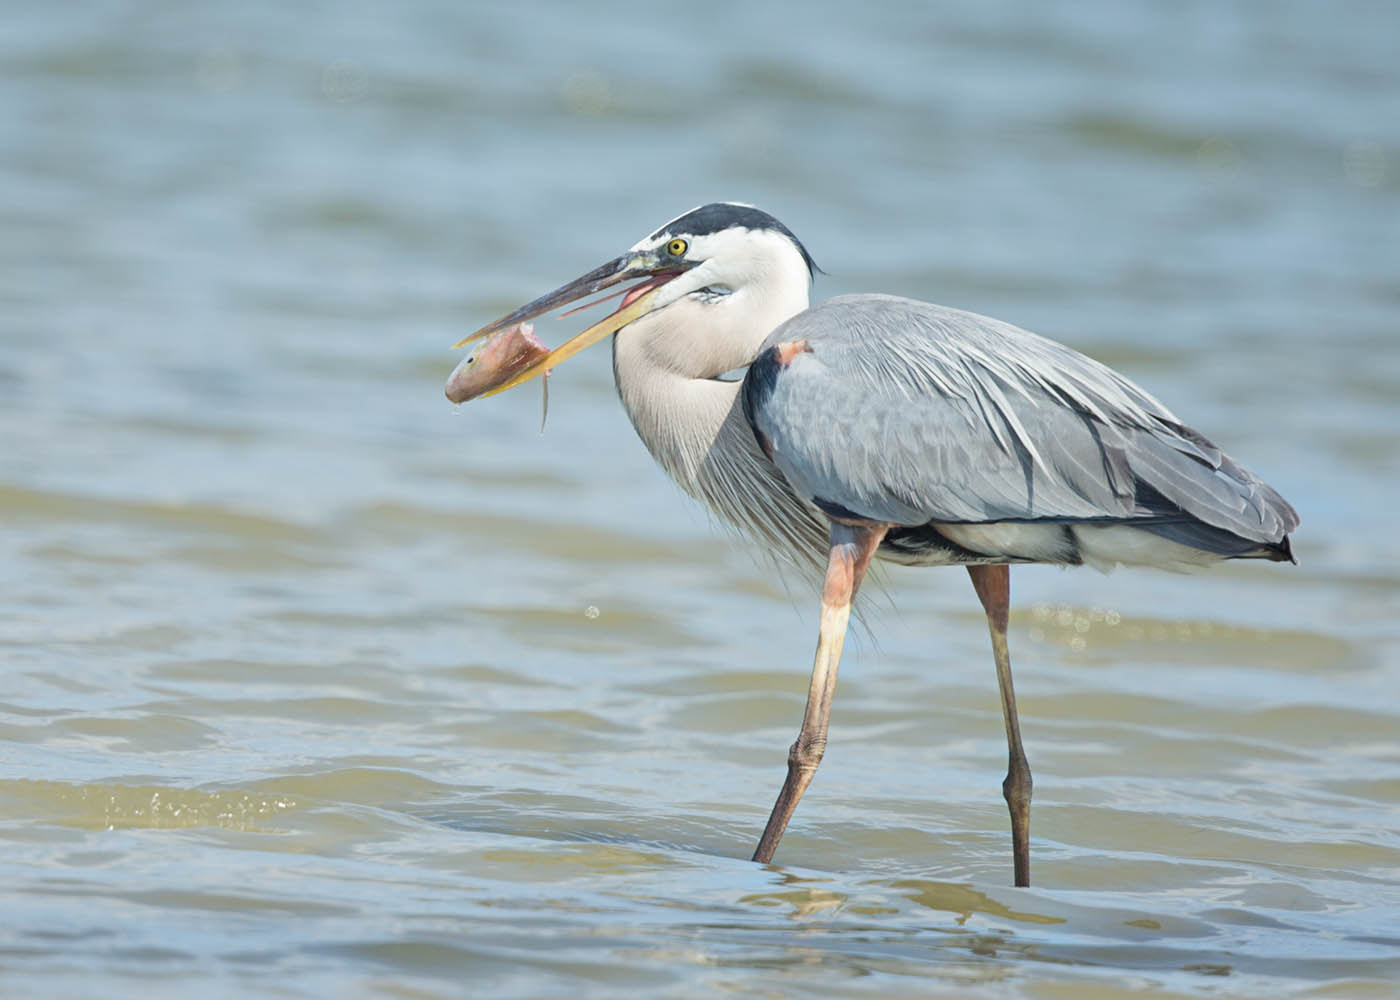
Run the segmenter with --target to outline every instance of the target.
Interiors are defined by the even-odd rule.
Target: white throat
[[[807,307],[809,278],[801,256],[783,239],[785,253],[754,255],[745,275],[710,274],[707,282],[732,282],[720,298],[687,295],[639,319],[614,335],[613,370],[620,398],[635,428],[654,457],[687,493],[712,507],[734,526],[764,541],[797,564],[825,558],[826,530],[815,510],[794,495],[780,472],[760,450],[740,404],[741,383],[715,377],[752,362],[773,329]],[[686,275],[701,275],[703,265]]]

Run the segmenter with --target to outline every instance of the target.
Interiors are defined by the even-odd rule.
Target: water
[[[110,2],[10,10],[0,42],[0,821],[0,985],[7,996],[422,996],[969,995],[1389,996],[1400,973],[1400,545],[1391,529],[1400,464],[1399,91],[1394,5],[1080,4],[1064,8],[809,5],[802,9],[615,5],[182,5]],[[440,397],[461,334],[602,261],[680,210],[722,196],[757,202],[792,226],[828,272],[816,291],[891,290],[987,312],[1064,340],[1128,372],[1281,490],[1302,512],[1298,568],[1247,563],[1196,576],[1017,569],[1011,642],[1036,793],[1032,816],[1034,890],[1011,890],[999,710],[983,624],[963,573],[891,570],[843,664],[829,753],[771,869],[748,863],[801,712],[816,622],[812,595],[769,576],[654,469],[616,404],[602,347],[559,370],[544,437],[530,390],[454,409]],[[569,320],[538,326],[550,344],[581,328]]]

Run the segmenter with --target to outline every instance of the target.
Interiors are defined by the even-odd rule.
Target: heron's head
[[[454,346],[460,346],[554,310],[592,294],[629,282],[617,310],[483,395],[491,395],[524,383],[609,335],[649,337],[656,341],[657,363],[681,363],[694,377],[711,377],[748,363],[767,334],[779,323],[805,308],[815,263],[795,235],[773,216],[751,206],[734,203],[713,203],[694,209],[667,223],[617,257],[478,330]]]

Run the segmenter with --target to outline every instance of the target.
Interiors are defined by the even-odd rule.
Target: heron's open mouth
[[[634,286],[627,291],[617,311],[624,309],[638,298],[647,292],[658,288],[683,273],[680,269],[661,272],[649,280]]]
[[[639,282],[629,288],[590,300],[559,314],[557,318],[565,318],[621,296],[623,300],[614,312],[619,312],[645,293],[657,288],[684,272],[680,269],[674,269],[658,273],[647,280]]]
[[[638,255],[623,255],[566,285],[539,298],[475,332],[458,343],[457,347],[557,309],[562,306],[634,278],[645,279],[621,292],[614,292],[588,301],[560,315],[565,316],[621,295],[623,300],[612,313],[482,395],[493,395],[511,388],[544,373],[585,348],[624,327],[649,311],[657,290],[686,271],[690,267],[657,266],[657,262]]]

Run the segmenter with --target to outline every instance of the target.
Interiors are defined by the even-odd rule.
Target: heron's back
[[[883,555],[912,562],[1014,561],[1187,563],[1234,557],[1291,558],[1288,535],[1299,523],[1295,511],[1278,494],[1126,378],[1065,346],[988,317],[893,296],[857,295],[832,299],[796,316],[773,332],[744,382],[744,409],[760,441],[794,488],[832,516],[893,523]]]

